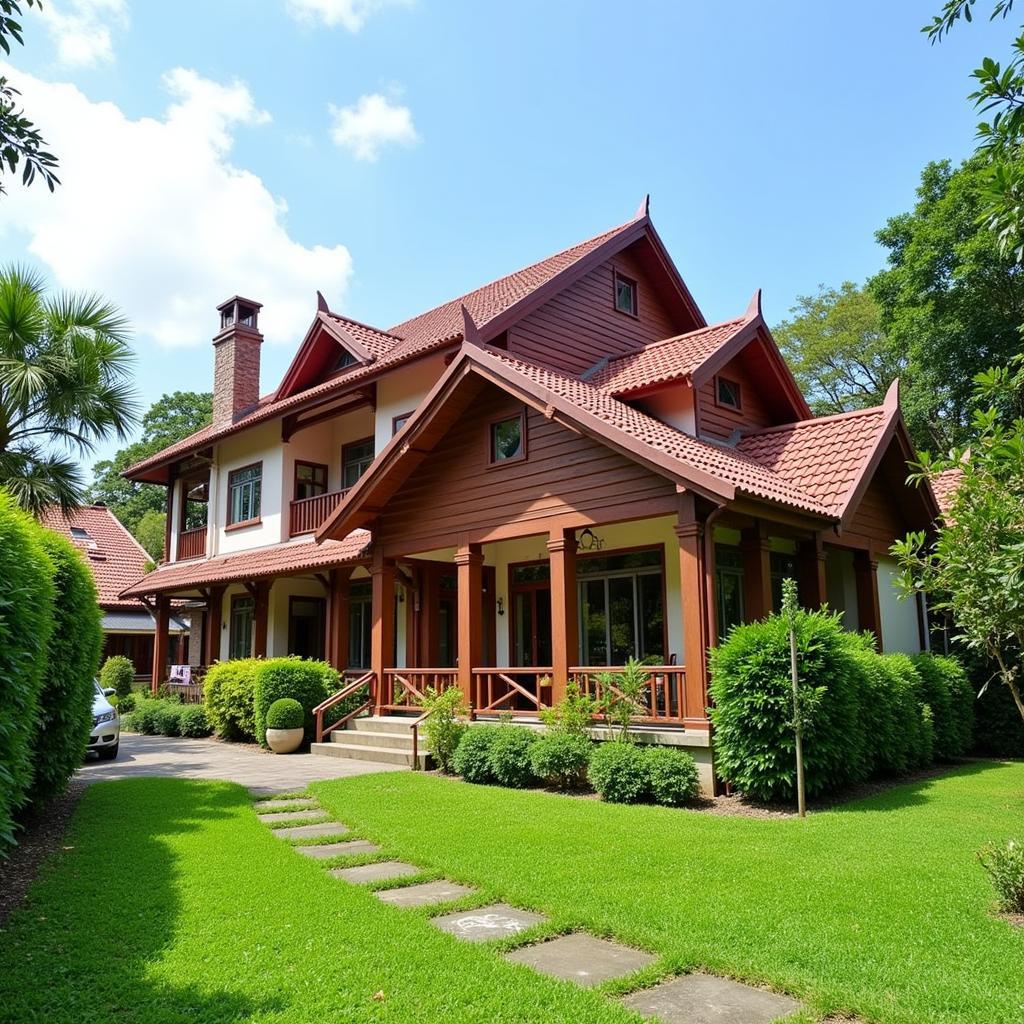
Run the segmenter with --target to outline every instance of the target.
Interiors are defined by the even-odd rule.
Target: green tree
[[[881,404],[892,380],[901,374],[906,362],[905,354],[897,350],[883,331],[881,308],[871,291],[845,281],[838,290],[820,285],[817,294],[800,296],[790,312],[792,317],[773,328],[775,338],[816,414],[828,415]]]
[[[166,526],[166,512],[160,512],[150,509],[143,514],[134,531],[136,538],[154,561],[159,562],[164,553]]]
[[[35,511],[54,502],[68,509],[80,503],[85,489],[76,460],[70,456],[88,453],[100,442],[114,436],[124,438],[136,421],[136,405],[129,373],[133,358],[127,321],[116,307],[96,295],[66,293],[46,294],[42,276],[18,267],[0,269],[0,482],[22,507]]]
[[[871,279],[869,286],[881,309],[881,325],[893,350],[907,360],[902,392],[903,410],[915,441],[920,448],[946,452],[970,435],[971,379],[990,366],[1005,364],[1020,348],[1019,324],[1024,323],[1024,280],[1011,254],[1002,251],[996,237],[978,221],[984,204],[986,170],[983,159],[975,157],[954,169],[948,161],[930,163],[922,173],[914,210],[891,218],[875,237],[888,251],[888,267]]]
[[[129,467],[189,435],[212,421],[212,393],[179,392],[160,397],[142,417],[142,439],[118,451],[111,459],[98,462],[94,467],[94,482],[89,492],[90,500],[104,502],[140,541],[150,554],[155,554],[139,533],[140,524],[147,512],[164,512],[166,505],[166,489],[160,486],[125,480],[121,475]]]

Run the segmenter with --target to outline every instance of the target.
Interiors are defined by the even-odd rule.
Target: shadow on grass
[[[67,837],[43,869],[24,906],[13,914],[0,934],[0,1001],[4,1019],[71,1022],[116,1020],[160,1024],[183,1021],[236,1021],[283,1008],[278,998],[254,1000],[237,992],[204,990],[185,977],[171,984],[159,979],[153,969],[173,942],[181,907],[177,891],[178,869],[168,838],[194,832],[250,803],[241,787],[167,779],[140,779],[91,785],[80,804]]]

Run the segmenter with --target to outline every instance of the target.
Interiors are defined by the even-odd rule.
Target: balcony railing
[[[206,550],[207,526],[183,531],[178,534],[177,553],[177,560],[190,559],[205,556]]]
[[[290,537],[315,531],[341,502],[347,493],[346,489],[296,500],[290,502]]]

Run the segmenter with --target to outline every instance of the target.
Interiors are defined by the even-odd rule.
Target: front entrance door
[[[511,598],[512,630],[511,659],[513,666],[522,667],[549,666],[552,658],[551,635],[551,599],[549,565],[546,563],[513,567],[510,594]]]

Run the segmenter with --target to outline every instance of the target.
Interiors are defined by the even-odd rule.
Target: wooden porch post
[[[419,598],[420,606],[418,632],[418,665],[424,667],[433,667],[438,665],[439,655],[437,631],[438,627],[439,577],[436,566],[431,563],[425,563],[420,567],[419,584],[420,589]]]
[[[745,620],[755,621],[766,617],[772,610],[771,573],[771,548],[766,525],[763,521],[758,521],[753,527],[743,531],[740,547],[743,556]]]
[[[263,658],[267,657],[269,600],[273,581],[260,580],[252,588],[254,602],[253,656],[257,658]]]
[[[856,585],[858,620],[858,627],[861,631],[870,630],[876,637],[879,649],[882,650],[883,642],[878,583],[877,574],[878,562],[873,553],[865,550],[854,551],[854,569]]]
[[[459,547],[454,558],[457,568],[458,634],[458,681],[466,702],[473,705],[473,668],[478,667],[482,646],[482,574],[483,556],[480,544],[467,544]]]
[[[715,619],[705,604],[714,598],[712,589],[708,586],[704,539],[705,523],[698,513],[693,493],[685,492],[680,497],[680,507],[675,531],[678,540],[685,665],[684,728],[708,730],[710,726],[706,713],[708,701],[707,688],[707,650],[710,645],[710,625]]]
[[[347,667],[349,648],[349,590],[352,567],[339,567],[330,571],[326,622],[325,653],[328,661],[339,673],[344,672]]]
[[[550,566],[551,635],[553,676],[550,700],[555,705],[565,697],[570,667],[578,664],[578,618],[576,572],[576,549],[575,530],[551,531],[547,544]]]
[[[816,534],[813,539],[801,543],[798,548],[798,582],[800,602],[806,609],[815,610],[827,603],[826,564],[826,557],[821,536]]]
[[[371,638],[371,670],[375,676],[375,693],[376,713],[379,714],[383,705],[392,703],[391,694],[385,692],[384,669],[393,668],[395,627],[395,567],[393,561],[384,559],[381,550],[376,549],[370,569],[371,577],[372,613]]]
[[[168,471],[168,477],[165,519],[165,531],[163,557],[158,561],[162,563],[172,561],[171,547],[172,529],[172,519],[174,503],[174,496],[177,478],[173,465]]]
[[[170,600],[164,596],[157,596],[155,603],[155,626],[151,683],[151,692],[156,693],[159,687],[164,680],[168,658],[169,644]]]
[[[210,587],[207,593],[207,612],[203,663],[208,667],[220,659],[223,599],[226,587],[222,586]]]

